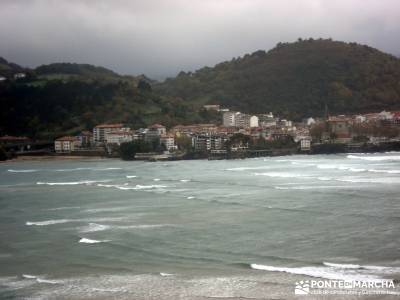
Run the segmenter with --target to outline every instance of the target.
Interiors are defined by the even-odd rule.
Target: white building
[[[231,111],[228,111],[223,113],[223,126],[226,127],[234,127],[235,125],[235,116],[240,113],[235,112]]]
[[[162,135],[160,138],[160,144],[161,144],[165,145],[166,150],[173,150],[177,148],[175,144],[175,139],[173,135]]]
[[[102,125],[97,125],[93,130],[93,137],[94,143],[103,143],[105,142],[106,134],[111,132],[114,131],[130,131],[130,128],[122,126],[124,125],[122,124],[100,124]]]
[[[70,136],[65,136],[55,140],[54,146],[56,154],[57,153],[70,153],[76,150],[80,147],[80,142],[78,138]]]
[[[252,116],[250,117],[249,126],[250,128],[259,127],[259,118],[256,116]]]
[[[315,124],[316,122],[314,118],[310,117],[306,119],[306,124],[307,126],[311,126]]]
[[[113,131],[105,134],[105,142],[108,144],[114,144],[119,145],[122,143],[129,142],[133,140],[133,133],[130,131],[118,130],[120,131]]]
[[[153,124],[155,125],[150,126],[145,133],[144,138],[146,142],[152,142],[160,138],[162,135],[166,135],[166,127],[162,125],[158,124]]]
[[[311,138],[304,138],[300,140],[300,147],[301,151],[309,151],[311,148]]]

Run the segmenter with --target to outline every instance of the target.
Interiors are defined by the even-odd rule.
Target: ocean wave
[[[164,277],[172,276],[175,274],[167,273],[160,272],[159,274]]]
[[[379,183],[386,184],[399,183],[400,181],[400,179],[398,178],[389,178],[391,177],[383,178],[369,178],[355,177],[351,177],[347,178],[346,177],[342,178],[337,178],[334,180],[342,182],[359,183]]]
[[[40,170],[32,169],[22,169],[18,170],[12,169],[8,169],[10,170],[6,170],[9,172],[16,173],[28,173],[37,172]]]
[[[26,279],[36,279],[37,277],[33,275],[26,274],[22,274],[22,277]]]
[[[52,186],[59,185],[90,185],[94,183],[101,182],[107,182],[110,180],[93,181],[95,180],[83,180],[83,181],[65,182],[38,182],[35,184],[40,185],[48,185]]]
[[[257,167],[243,167],[229,168],[224,170],[227,171],[241,171],[252,170],[265,169],[269,169],[272,167],[264,166],[259,166]]]
[[[80,209],[80,207],[78,206],[72,206],[68,207],[60,207],[45,209],[48,211],[52,211],[63,210],[76,209]]]
[[[103,231],[108,229],[112,226],[108,225],[104,225],[95,223],[89,223],[89,224],[81,229],[80,232],[84,233],[93,232]]]
[[[254,173],[254,175],[259,176],[264,176],[280,178],[312,178],[312,177],[300,174],[293,173],[275,172],[267,172],[265,173]]]
[[[396,267],[378,266],[369,265],[349,264],[341,264],[337,263],[323,262],[323,265],[330,267],[341,269],[360,270],[366,270],[375,271],[381,273],[400,273],[400,267]]]
[[[158,178],[154,178],[153,181],[159,181],[162,180]]]
[[[85,238],[81,238],[79,241],[79,243],[93,244],[106,242],[110,242],[110,240],[97,240]]]
[[[274,272],[281,272],[298,275],[303,275],[313,277],[335,280],[356,281],[354,280],[373,281],[381,281],[383,278],[375,274],[369,274],[358,272],[352,269],[344,269],[327,266],[317,266],[295,267],[279,267],[257,264],[252,264],[249,266],[253,269]]]
[[[46,226],[50,225],[66,223],[71,222],[75,221],[74,220],[66,219],[58,219],[54,220],[48,220],[44,221],[36,222],[27,221],[26,224],[28,226]]]
[[[126,178],[136,178],[139,176],[135,175],[127,175]]]
[[[384,170],[372,169],[368,169],[368,172],[379,173],[395,174],[400,174],[400,170]]]
[[[182,179],[179,181],[184,182],[190,182],[190,179]]]
[[[321,186],[315,185],[313,186],[294,186],[288,187],[276,186],[273,188],[280,190],[305,190],[322,189],[339,188],[344,188],[348,186],[333,186],[335,185],[327,186]]]
[[[67,172],[80,171],[84,170],[97,171],[102,171],[115,170],[119,170],[123,168],[115,167],[103,168],[99,168],[81,167],[77,167],[79,168],[63,169],[57,169],[54,171],[61,172]]]
[[[347,158],[352,159],[358,159],[370,161],[377,161],[394,160],[400,160],[400,156],[399,155],[395,156],[363,156],[351,155],[347,155]]]
[[[193,196],[189,196],[186,198],[190,200],[191,199],[195,199],[195,197]]]

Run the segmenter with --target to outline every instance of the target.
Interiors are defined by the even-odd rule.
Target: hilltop
[[[274,48],[267,52],[261,50],[218,64],[213,67],[205,67],[194,72],[182,72],[174,78],[170,78],[155,87],[159,93],[170,96],[178,96],[189,102],[199,106],[208,103],[215,103],[247,112],[261,112],[272,111],[285,116],[296,119],[307,116],[323,116],[326,106],[330,113],[341,113],[375,111],[400,108],[400,59],[368,46],[321,39],[299,40],[293,43],[280,43]]]

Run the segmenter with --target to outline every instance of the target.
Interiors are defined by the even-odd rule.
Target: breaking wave
[[[311,178],[310,176],[306,176],[301,174],[278,172],[267,172],[265,173],[254,173],[254,175],[259,176],[264,176],[280,178]]]
[[[79,241],[79,243],[93,244],[107,242],[111,241],[109,240],[97,240],[85,238],[81,238]]]
[[[18,170],[12,169],[8,169],[10,170],[6,170],[9,172],[16,173],[28,173],[37,172],[40,170],[32,169],[22,169]]]
[[[84,181],[66,182],[38,182],[35,184],[40,185],[48,185],[52,186],[59,185],[90,185],[94,183],[101,182],[107,182],[110,180],[93,181],[95,180],[84,180]]]
[[[89,223],[86,227],[84,227],[79,231],[83,233],[94,232],[103,231],[108,229],[112,226],[108,225],[105,225],[93,223]]]
[[[57,220],[49,220],[37,222],[29,222],[31,221],[26,222],[26,225],[29,226],[46,226],[50,225],[66,223],[71,222],[75,221],[74,220],[66,219],[59,219]]]
[[[378,161],[395,160],[400,160],[400,156],[399,155],[395,156],[363,156],[351,155],[347,155],[347,158],[354,159],[358,159],[370,161]]]
[[[281,272],[298,275],[303,275],[313,277],[335,280],[356,281],[354,280],[373,281],[379,281],[383,279],[379,275],[363,272],[362,269],[356,268],[342,268],[340,264],[335,264],[328,266],[327,265],[321,266],[290,267],[278,267],[266,265],[256,264],[252,264],[249,266],[253,269],[274,272]]]
[[[126,178],[136,178],[139,176],[133,175],[127,175]]]

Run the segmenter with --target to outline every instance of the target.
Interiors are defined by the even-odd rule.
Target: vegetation
[[[155,140],[150,143],[145,142],[141,140],[136,140],[138,141],[134,141],[123,143],[120,146],[119,153],[120,151],[120,157],[124,160],[134,160],[135,158],[136,153],[159,152],[157,153],[164,151],[165,147],[162,145],[160,145],[159,140]]]
[[[6,158],[8,158],[5,150],[0,144],[0,161],[4,161],[8,159]]]
[[[200,105],[208,103],[216,103],[246,112],[266,112],[270,111],[295,120],[309,116],[323,116],[327,108],[330,113],[339,113],[360,112],[400,109],[400,59],[367,46],[351,43],[338,42],[330,40],[302,40],[292,43],[280,43],[270,51],[259,51],[218,64],[213,68],[205,67],[193,73],[182,72],[175,78],[168,79],[163,83],[153,87],[160,93],[171,96],[178,96],[194,104]]]

